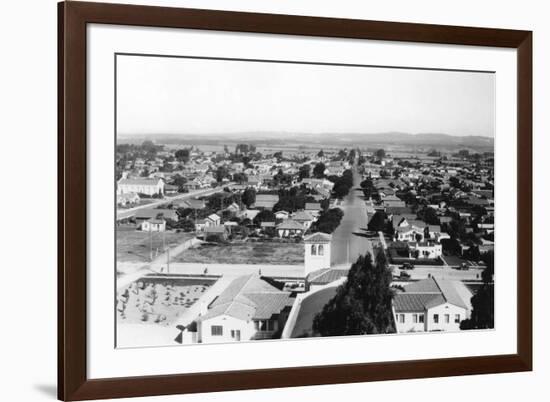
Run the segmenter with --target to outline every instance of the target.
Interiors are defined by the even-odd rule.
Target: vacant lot
[[[294,265],[303,264],[304,260],[304,245],[300,243],[280,243],[258,242],[248,242],[246,243],[221,245],[223,244],[204,244],[196,248],[186,250],[174,259],[175,262],[187,262],[233,264],[262,264],[285,265]]]
[[[132,224],[131,226],[121,226],[117,227],[116,236],[117,261],[122,262],[150,262],[151,250],[153,259],[163,252],[163,236],[166,247],[173,247],[193,237],[192,234],[182,232],[178,233],[174,231],[168,231],[163,234],[155,232],[152,233],[136,230]]]

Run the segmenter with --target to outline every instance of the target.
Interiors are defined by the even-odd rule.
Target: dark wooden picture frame
[[[402,379],[524,371],[532,370],[532,32],[525,31],[340,19],[141,6],[93,3],[66,2],[58,4],[58,274],[58,398],[64,400],[75,400],[202,392]],[[86,370],[87,363],[86,316],[87,197],[86,184],[87,171],[86,142],[86,26],[90,23],[177,28],[380,40],[512,48],[517,50],[517,125],[518,157],[517,220],[518,229],[517,302],[517,354],[391,362],[204,373],[88,380]]]

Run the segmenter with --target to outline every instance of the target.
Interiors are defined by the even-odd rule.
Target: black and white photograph
[[[495,73],[491,71],[446,70],[360,65],[122,53],[115,55],[115,197],[115,260],[116,285],[113,308],[116,322],[116,348],[133,348],[345,336],[400,335],[494,329],[495,234],[494,214]]]

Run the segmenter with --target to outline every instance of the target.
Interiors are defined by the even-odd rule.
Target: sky
[[[344,66],[157,57],[118,55],[117,60],[117,130],[120,135],[143,134],[211,134],[263,132],[283,133],[355,133],[359,134],[393,132],[418,133],[440,133],[459,136],[475,135],[494,137],[495,82],[493,73]]]

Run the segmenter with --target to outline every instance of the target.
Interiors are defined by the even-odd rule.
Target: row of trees
[[[352,171],[348,169],[344,171],[343,175],[339,177],[337,176],[331,177],[328,179],[334,182],[333,192],[334,196],[341,199],[347,195],[353,186],[353,175]]]

